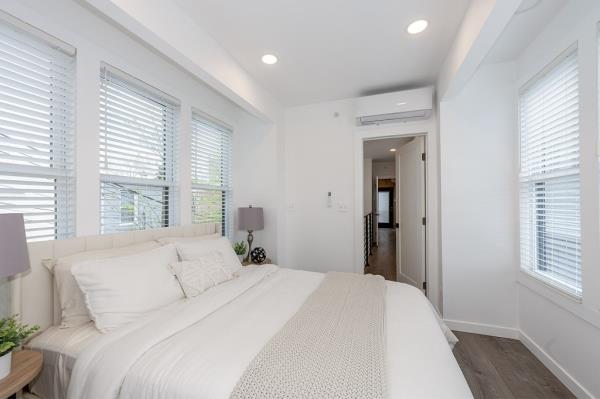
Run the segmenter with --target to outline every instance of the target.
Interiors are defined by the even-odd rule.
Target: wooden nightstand
[[[270,258],[267,258],[264,262],[257,264],[258,263],[248,262],[242,262],[242,266],[255,265],[260,265],[271,264],[272,262]]]
[[[0,381],[0,398],[16,397],[15,395],[35,378],[41,370],[43,362],[42,363],[43,358],[42,353],[29,350],[19,350],[12,353],[12,369],[10,374]]]

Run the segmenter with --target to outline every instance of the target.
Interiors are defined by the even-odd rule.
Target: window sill
[[[600,329],[600,310],[593,309],[583,304],[582,298],[571,295],[562,290],[543,281],[520,269],[518,276],[518,283],[523,287],[538,295],[543,297],[549,301],[581,319]]]

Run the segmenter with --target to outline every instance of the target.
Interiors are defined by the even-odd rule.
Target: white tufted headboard
[[[56,313],[54,304],[57,299],[51,273],[42,264],[43,259],[57,258],[87,251],[121,247],[165,237],[197,236],[213,234],[221,231],[220,224],[209,223],[130,232],[116,234],[79,237],[70,239],[29,243],[31,270],[11,281],[12,295],[12,313],[20,313],[22,321],[29,324],[38,324],[43,329],[57,323],[60,318]]]

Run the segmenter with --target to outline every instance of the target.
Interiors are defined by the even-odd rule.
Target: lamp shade
[[[238,226],[240,230],[254,231],[258,230],[262,230],[264,227],[263,208],[259,207],[253,207],[251,206],[246,208],[238,208]]]
[[[30,267],[28,251],[25,232],[23,214],[0,214],[0,277],[9,277],[27,271]]]

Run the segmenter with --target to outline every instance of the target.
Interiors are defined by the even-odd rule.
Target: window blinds
[[[521,145],[520,197],[521,267],[530,274],[575,296],[582,296],[581,273],[579,138],[579,98],[577,49],[571,49],[552,64],[520,92],[520,123]]]
[[[191,159],[192,193],[192,217],[193,223],[202,223],[213,222],[222,224],[224,235],[230,235],[232,226],[231,209],[231,164],[232,130],[224,125],[213,121],[209,118],[199,113],[194,112],[192,116]]]
[[[26,234],[29,241],[36,241],[72,237],[75,231],[74,182],[73,166],[74,135],[74,58],[33,35],[5,23],[0,23],[0,213],[23,213],[25,221]]]
[[[174,100],[139,81],[111,68],[104,67],[101,72],[100,131],[101,213],[101,233],[135,230],[170,226],[176,224],[176,140],[176,116],[178,106]]]

